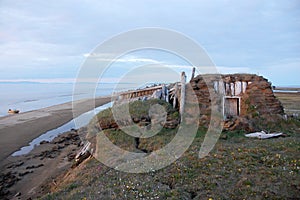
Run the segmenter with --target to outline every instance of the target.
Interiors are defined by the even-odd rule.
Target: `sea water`
[[[112,103],[110,102],[92,110],[85,113],[84,113],[76,118],[76,119],[80,121],[82,123],[75,125],[75,120],[72,120],[65,124],[57,128],[48,131],[36,138],[32,140],[29,144],[29,145],[21,147],[20,150],[17,151],[12,154],[12,156],[17,156],[24,155],[29,153],[37,146],[43,141],[46,141],[51,142],[54,138],[63,133],[75,128],[80,128],[88,124],[94,115],[102,110],[112,106]]]
[[[60,104],[72,101],[73,97],[76,99],[86,98],[92,95],[85,93],[78,93],[73,94],[73,90],[74,84],[70,83],[39,83],[17,82],[14,83],[0,83],[0,117],[7,115],[9,109],[15,110],[20,110],[20,112],[24,112],[38,109]],[[114,83],[107,83],[105,84],[100,84],[96,87],[93,95],[98,96],[104,96],[112,94],[116,84]],[[123,84],[125,89],[129,84]]]
[[[78,93],[73,94],[73,89],[74,85],[70,83],[30,83],[17,82],[13,83],[0,83],[0,117],[8,115],[8,109],[16,109],[21,111],[19,112],[24,112],[43,108],[68,102],[72,101],[73,98],[78,100],[78,99],[90,97],[91,95],[87,93]],[[40,144],[41,140],[50,141],[60,134],[64,132],[68,131],[73,128],[78,128],[83,126],[87,124],[96,113],[102,110],[111,106],[111,103],[108,103],[88,112],[84,113],[77,118],[80,123],[75,125],[74,120],[72,120],[65,124],[60,127],[48,131],[31,141],[28,146],[23,146],[20,150],[13,153],[13,156],[21,155],[29,153],[35,146]],[[112,83],[113,84],[103,84],[96,87],[93,95],[97,97],[110,95],[114,90],[116,84]],[[124,90],[128,89],[128,84],[124,84]]]

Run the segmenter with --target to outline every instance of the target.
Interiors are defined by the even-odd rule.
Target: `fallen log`
[[[90,153],[91,148],[91,144],[88,140],[84,145],[82,149],[79,151],[75,157],[75,161],[74,165],[77,166],[81,163],[86,159],[91,156],[91,151]]]

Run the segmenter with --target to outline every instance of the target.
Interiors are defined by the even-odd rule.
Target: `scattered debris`
[[[40,142],[40,145],[44,144],[48,144],[50,142],[48,141],[44,140]]]
[[[19,179],[16,175],[17,174],[10,172],[6,172],[8,173],[1,173],[0,176],[0,198],[1,196],[1,195],[5,195],[5,194],[9,193],[7,189],[8,188],[15,184]]]
[[[20,176],[24,176],[28,174],[33,173],[32,169],[31,171],[20,172],[18,175]]]
[[[45,165],[41,163],[42,164],[28,166],[27,165],[26,169],[31,169],[38,168],[43,166]]]
[[[21,196],[21,192],[19,192],[15,194],[14,197],[18,197]]]
[[[22,161],[18,161],[20,162],[14,163],[12,164],[7,167],[7,169],[14,168],[18,167],[23,165],[25,163]]]
[[[252,133],[246,134],[244,135],[247,137],[253,138],[266,139],[271,138],[278,137],[283,135],[283,133],[266,133],[263,131],[259,132]]]
[[[91,150],[90,146],[91,148],[91,144],[90,142],[86,142],[82,149],[80,151],[75,157],[75,166],[77,166],[91,155],[90,150]]]
[[[16,110],[9,109],[8,112],[10,114],[17,114],[21,111],[14,109]]]
[[[70,166],[71,167],[75,157],[76,151],[80,148],[81,144],[81,140],[75,128],[74,130],[64,133],[55,138],[52,142],[43,141],[41,146],[38,146],[35,150],[31,152],[27,155],[21,155],[20,157],[1,163],[0,184],[0,199],[6,200],[11,199],[31,199],[30,196],[38,195],[38,193],[45,191],[44,185],[48,185],[48,179],[45,180],[45,182],[41,183],[36,182],[35,180],[40,180],[44,179],[45,174],[39,172],[47,170],[47,177],[54,175],[58,172],[60,173],[64,167]],[[32,186],[36,187],[35,191],[29,194],[27,189],[22,189],[22,184],[28,184],[28,189]],[[50,169],[47,167],[53,166],[52,162],[60,164],[61,163],[63,167],[57,167],[57,169]]]

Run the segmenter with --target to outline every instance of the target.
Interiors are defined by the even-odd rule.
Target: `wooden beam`
[[[192,72],[191,81],[194,77],[195,75],[195,72],[196,68],[194,67],[193,66]]]
[[[181,116],[181,121],[183,120],[183,116],[185,103],[185,91],[186,77],[185,72],[182,72],[181,75],[181,91],[180,106],[180,110],[179,108]]]

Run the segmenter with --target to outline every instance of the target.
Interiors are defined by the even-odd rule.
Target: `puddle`
[[[87,125],[94,115],[102,110],[112,106],[112,105],[111,101],[110,103],[102,105],[103,106],[98,107],[94,110],[86,112],[74,119],[59,127],[55,129],[50,130],[31,141],[28,146],[23,147],[19,150],[13,153],[12,156],[19,156],[27,154],[31,151],[37,146],[40,145],[40,142],[45,141],[51,142],[54,138],[63,133],[69,131],[74,128],[79,128],[84,126]],[[76,127],[74,121],[78,122]]]

